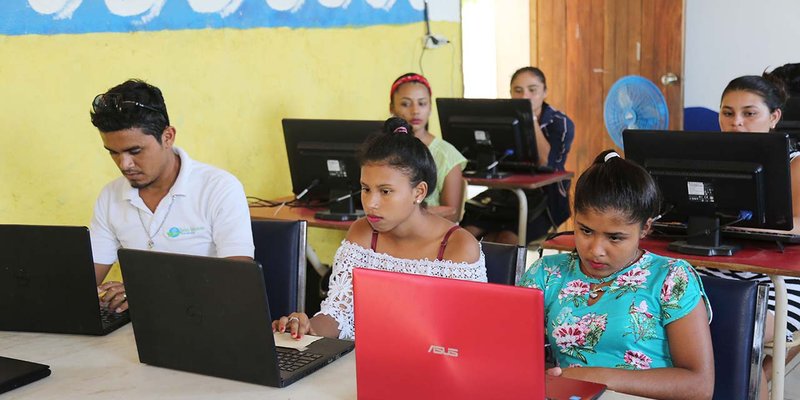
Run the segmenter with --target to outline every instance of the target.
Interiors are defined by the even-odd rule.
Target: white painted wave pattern
[[[158,17],[167,0],[103,0],[110,14],[125,17],[137,17],[137,24],[145,24]],[[83,0],[27,0],[30,7],[37,13],[43,15],[52,15],[54,19],[69,19],[80,6]],[[236,12],[244,0],[169,0],[173,1],[187,1],[193,11],[202,14],[218,14],[223,18]],[[284,12],[298,12],[307,0],[264,0],[271,9]],[[375,9],[390,10],[395,4],[396,0],[362,0]],[[347,8],[353,0],[316,0],[321,5],[328,8]],[[420,11],[424,9],[424,0],[407,0],[411,7]]]

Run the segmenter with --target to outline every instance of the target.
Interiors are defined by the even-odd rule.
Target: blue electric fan
[[[613,141],[619,148],[623,149],[622,133],[624,129],[637,129],[664,130],[668,128],[669,121],[667,104],[665,98],[657,86],[649,80],[641,76],[631,75],[623,77],[613,84],[606,98],[604,106],[604,120],[607,131]]]

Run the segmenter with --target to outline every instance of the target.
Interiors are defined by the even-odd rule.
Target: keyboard
[[[505,172],[529,174],[544,173],[551,173],[555,171],[555,168],[545,165],[539,167],[528,162],[508,161],[500,161],[498,165],[498,169]],[[474,171],[475,169],[475,162],[469,161],[467,166],[467,170]]]
[[[800,243],[800,234],[788,232],[784,233],[777,231],[766,231],[740,227],[732,227],[721,227],[721,235],[726,238],[766,241],[794,244]],[[653,231],[652,236],[657,237],[661,235],[674,236],[686,235],[686,225],[678,223],[661,223],[657,222],[653,224]]]
[[[100,309],[101,322],[104,329],[112,326],[116,324],[121,320],[125,320],[129,319],[127,311],[120,313],[113,312],[102,306]]]
[[[726,227],[721,229],[724,237],[736,238],[777,242],[786,243],[800,243],[800,234],[794,233],[767,232],[763,231],[737,227]]]
[[[295,349],[291,349],[280,347],[276,347],[279,369],[283,371],[290,372],[297,370],[322,357],[322,355],[308,352],[309,351],[301,352]]]

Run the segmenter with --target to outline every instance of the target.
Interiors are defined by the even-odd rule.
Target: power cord
[[[260,207],[277,207],[283,203],[264,199],[258,197],[252,196],[246,196],[248,202],[248,206],[253,208]]]
[[[359,191],[352,192],[346,195],[341,196],[335,199],[332,199],[326,202],[319,203],[313,205],[321,207],[326,207],[331,205],[342,201],[352,197],[356,195],[360,194],[361,190],[357,190]]]
[[[706,229],[702,231],[691,234],[674,235],[670,234],[666,234],[656,229],[652,230],[661,238],[674,239],[687,239],[710,235],[719,231],[723,228],[731,226],[743,221],[747,221],[752,219],[752,212],[747,210],[741,210],[737,216],[720,213],[716,213],[715,215],[721,218],[734,218],[734,220],[730,222],[722,224],[715,228],[711,229]]]

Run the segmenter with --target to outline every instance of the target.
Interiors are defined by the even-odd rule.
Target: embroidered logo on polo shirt
[[[202,227],[189,227],[185,228],[175,227],[171,227],[165,231],[165,235],[170,238],[177,238],[183,235],[192,235],[205,229]]]

